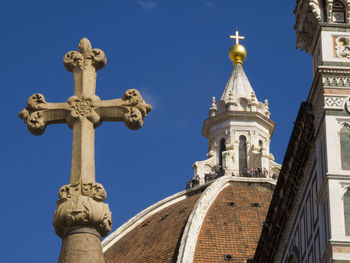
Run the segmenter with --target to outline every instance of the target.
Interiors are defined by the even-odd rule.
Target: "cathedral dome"
[[[103,247],[106,263],[114,263],[118,262],[129,263],[141,262],[146,263],[162,263],[223,262],[228,261],[245,263],[253,258],[265,220],[276,182],[276,177],[279,173],[280,165],[274,162],[269,150],[270,140],[275,124],[269,117],[268,103],[263,104],[258,101],[246,75],[243,69],[242,62],[246,55],[245,48],[238,43],[238,39],[244,39],[236,30],[236,35],[231,37],[237,40],[230,52],[235,65],[218,105],[213,97],[209,114],[209,118],[205,120],[203,127],[203,135],[208,138],[209,151],[206,160],[196,161],[193,166],[194,173],[185,190],[169,197],[149,207],[128,221],[103,241]]]
[[[246,262],[254,257],[254,253],[273,193],[275,181],[265,178],[236,178],[225,175],[207,184],[198,186],[178,193],[159,202],[144,210],[119,228],[102,242],[106,263],[121,262],[125,263],[144,262],[156,263],[175,262],[222,262],[226,259],[236,262]]]

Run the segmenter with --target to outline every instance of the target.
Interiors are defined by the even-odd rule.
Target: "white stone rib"
[[[229,186],[229,182],[233,181],[250,182],[254,182],[269,183],[276,186],[276,182],[274,180],[267,178],[250,178],[240,177],[224,176],[215,180],[202,194],[192,211],[187,222],[181,241],[177,261],[177,263],[192,263],[194,258],[195,250],[198,238],[203,222],[208,211],[213,202],[215,201],[219,193],[225,188]]]

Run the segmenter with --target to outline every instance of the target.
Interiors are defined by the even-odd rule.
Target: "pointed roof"
[[[222,100],[226,102],[226,104],[229,100],[230,94],[231,93],[233,97],[233,101],[237,102],[239,98],[244,97],[248,99],[250,99],[253,91],[252,87],[243,69],[242,64],[237,63],[234,67],[234,68],[229,78],[224,91],[222,95],[220,100]]]

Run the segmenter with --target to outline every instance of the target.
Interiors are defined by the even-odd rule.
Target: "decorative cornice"
[[[237,111],[233,111],[231,112],[225,112],[218,114],[213,117],[209,118],[204,121],[202,132],[203,135],[208,138],[210,129],[213,125],[221,123],[226,120],[232,119],[236,119],[240,118],[249,119],[255,120],[260,123],[268,129],[272,137],[274,130],[275,126],[275,122],[261,113],[257,112],[247,112]]]

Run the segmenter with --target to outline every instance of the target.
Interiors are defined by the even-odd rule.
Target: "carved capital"
[[[102,237],[106,236],[111,231],[112,225],[111,213],[108,204],[103,203],[107,195],[105,190],[102,185],[98,183],[93,184],[73,185],[66,185],[61,187],[59,191],[59,199],[57,202],[57,207],[54,216],[53,223],[57,236],[63,237],[72,227],[92,227],[96,229]]]
[[[69,72],[78,71],[82,70],[89,66],[93,66],[97,71],[105,66],[107,61],[105,55],[103,51],[99,49],[93,49],[89,40],[84,38],[79,41],[79,51],[70,51],[65,54],[63,58],[63,62],[65,67]]]

